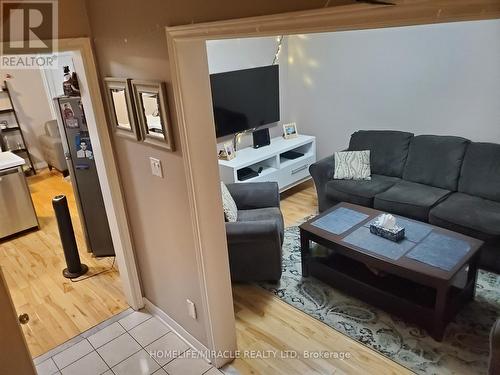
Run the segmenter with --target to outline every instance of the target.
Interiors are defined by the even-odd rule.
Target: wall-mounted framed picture
[[[131,83],[137,117],[143,141],[148,144],[171,151],[175,151],[173,135],[171,130],[170,121],[168,114],[168,107],[165,83],[157,81],[148,81],[132,80]]]
[[[297,127],[296,123],[289,123],[287,124],[283,124],[283,136],[285,139],[289,139],[297,137],[298,134]]]
[[[141,134],[138,126],[134,104],[131,92],[131,80],[122,78],[106,77],[104,81],[105,88],[109,111],[109,117],[111,122],[112,130],[119,136],[136,140],[141,140]]]

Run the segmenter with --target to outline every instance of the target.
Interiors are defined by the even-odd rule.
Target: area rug
[[[301,273],[300,241],[298,227],[290,227],[285,230],[285,238],[283,248],[283,276],[278,284],[260,284],[260,286],[273,293],[284,301],[342,333],[379,352],[383,355],[419,374],[431,375],[436,374],[442,375],[461,374],[467,375],[478,374],[486,374],[489,351],[489,332],[494,322],[500,315],[500,277],[495,274],[483,271],[479,271],[475,300],[466,306],[448,326],[442,343],[435,341],[423,330],[383,311],[339,291],[313,277],[302,278]]]

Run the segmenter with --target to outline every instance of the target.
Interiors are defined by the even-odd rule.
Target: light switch
[[[162,178],[163,178],[163,174],[161,162],[159,159],[154,158],[150,157],[150,162],[152,175]]]
[[[186,302],[187,302],[188,314],[190,317],[196,320],[197,318],[196,308],[194,302],[190,301],[192,300],[187,299]]]

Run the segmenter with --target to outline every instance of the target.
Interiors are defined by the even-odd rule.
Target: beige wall
[[[69,38],[90,36],[90,29],[85,0],[58,0],[59,23],[58,27],[59,31],[59,38]]]
[[[121,138],[114,138],[116,152],[125,193],[137,257],[145,296],[168,314],[205,345],[208,345],[206,334],[205,319],[200,286],[194,249],[194,243],[182,155],[177,127],[174,123],[173,128],[177,151],[172,153],[162,151]],[[170,105],[173,108],[166,40],[164,27],[189,23],[241,17],[324,6],[323,0],[287,0],[273,1],[261,0],[244,3],[226,0],[222,1],[182,1],[146,0],[141,2],[134,0],[87,0],[87,7],[98,64],[101,75],[128,78],[162,80],[167,82]],[[149,156],[158,158],[162,161],[165,178],[160,179],[151,175],[149,164]],[[197,304],[200,315],[196,322],[187,316],[186,297]]]

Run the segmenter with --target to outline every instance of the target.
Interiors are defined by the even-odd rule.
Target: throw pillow
[[[364,180],[371,180],[370,155],[369,149],[364,151],[351,151],[335,152],[335,162],[334,179],[341,179]]]
[[[221,186],[222,198],[224,214],[226,221],[231,222],[236,222],[237,220],[237,207],[235,202],[229,191],[224,183],[221,180]]]

